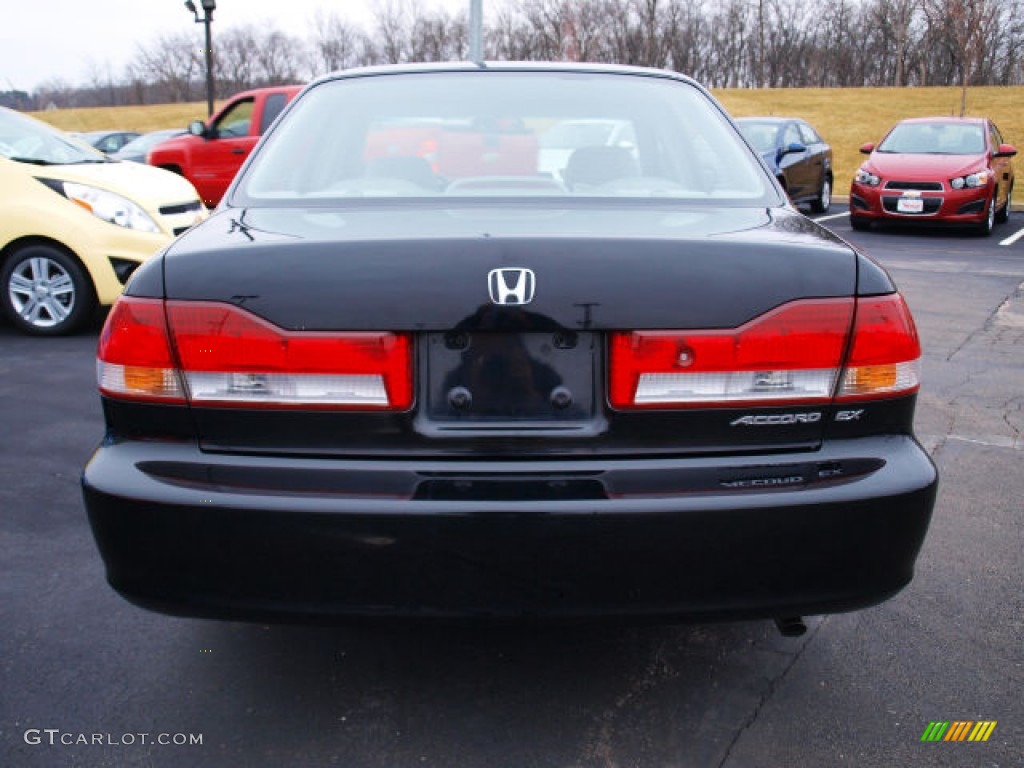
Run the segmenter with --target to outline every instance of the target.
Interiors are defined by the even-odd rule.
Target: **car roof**
[[[159,129],[142,134],[139,138],[152,136],[165,135],[176,135],[186,133],[185,129],[177,128],[169,128],[165,129]]]
[[[507,61],[481,62],[457,61],[453,62],[436,62],[370,66],[339,70],[316,79],[311,85],[327,81],[381,75],[456,72],[538,72],[627,75],[662,78],[685,82],[700,87],[692,78],[670,70],[625,65],[569,62],[513,62]]]
[[[126,129],[120,129],[116,130],[103,130],[91,131],[78,134],[78,135],[93,138],[99,138],[112,135],[116,135],[125,133],[138,134],[140,133],[137,131]]]
[[[231,100],[269,93],[288,93],[295,94],[302,90],[304,86],[300,84],[292,84],[288,85],[270,86],[250,89],[233,93],[229,98]]]
[[[954,124],[977,125],[986,123],[988,118],[976,117],[933,116],[927,117],[907,118],[899,121],[900,124],[909,124],[913,123],[922,124]]]

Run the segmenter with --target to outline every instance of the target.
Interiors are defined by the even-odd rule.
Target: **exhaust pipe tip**
[[[802,617],[781,617],[774,620],[777,628],[781,635],[785,637],[798,637],[803,635],[807,632],[807,627]]]

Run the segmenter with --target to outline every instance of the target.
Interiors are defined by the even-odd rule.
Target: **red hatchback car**
[[[859,151],[870,155],[855,174],[850,191],[850,221],[854,229],[866,229],[874,221],[942,223],[974,227],[982,234],[989,235],[995,223],[1005,221],[1011,209],[1014,174],[1011,159],[1017,152],[1015,147],[1004,142],[995,124],[986,118],[916,118],[901,121],[894,126],[879,145],[865,143]]]

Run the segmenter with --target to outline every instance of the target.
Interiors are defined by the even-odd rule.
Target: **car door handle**
[[[231,150],[231,153],[237,155],[244,155],[246,154],[246,150],[242,148],[235,148]]]

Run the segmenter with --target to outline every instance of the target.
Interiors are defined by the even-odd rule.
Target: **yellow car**
[[[31,334],[54,335],[71,332],[93,316],[98,305],[111,305],[136,267],[208,213],[188,180],[170,172],[134,163],[113,161],[44,123],[11,110],[0,108],[0,304],[16,327]]]

